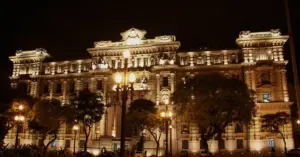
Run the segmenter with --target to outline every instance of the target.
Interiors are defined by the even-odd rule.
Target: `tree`
[[[157,110],[157,108],[155,108],[155,103],[149,100],[145,99],[139,99],[132,101],[128,110],[129,110],[128,115],[128,121],[132,124],[142,133],[141,136],[140,141],[138,145],[138,149],[139,151],[143,151],[144,137],[143,131],[144,131],[147,124],[149,118],[148,117],[152,114],[156,114]]]
[[[102,96],[98,95],[87,90],[83,90],[85,91],[80,91],[78,95],[72,100],[71,101],[71,105],[74,111],[75,119],[79,122],[83,124],[83,128],[85,136],[84,151],[85,152],[87,152],[87,144],[91,129],[94,124],[100,121],[104,112],[104,104],[100,102],[102,101]]]
[[[71,111],[69,107],[67,106],[62,106],[60,101],[55,99],[41,99],[35,103],[29,115],[28,126],[31,129],[37,132],[42,136],[40,148],[42,152],[41,152],[43,156],[45,155],[46,151],[52,142],[53,143],[57,138],[58,130],[62,124],[67,122],[71,120],[73,116]],[[45,145],[44,146],[44,142],[47,137],[47,136],[51,136],[51,140]]]
[[[7,91],[8,95],[7,94],[6,100],[0,103],[0,148],[3,143],[4,143],[4,139],[9,130],[13,128],[15,125],[14,117],[16,114],[16,109],[17,111],[19,105],[23,105],[24,109],[23,113],[25,114],[29,112],[31,109],[33,105],[36,100],[25,92],[24,91],[23,86],[21,86],[16,89],[12,89]]]
[[[279,133],[283,139],[284,145],[285,154],[287,154],[286,142],[285,137],[280,129],[280,128],[284,126],[284,125],[289,123],[291,119],[290,115],[285,112],[278,112],[274,114],[267,114],[262,116],[261,119],[262,126],[262,130],[277,134]]]
[[[209,152],[207,141],[217,134],[223,133],[228,125],[233,122],[240,122],[249,123],[255,110],[255,104],[251,95],[252,93],[244,82],[236,78],[222,76],[221,74],[211,73],[212,74],[201,75],[197,75],[193,77],[183,79],[183,81],[178,83],[176,90],[172,95],[172,99],[174,102],[174,109],[177,114],[187,118],[191,122],[197,124],[200,130],[202,144],[206,152]]]
[[[156,144],[156,157],[158,157],[158,153],[159,147],[160,146],[159,141],[160,141],[162,132],[166,129],[165,126],[164,122],[161,116],[157,114],[149,114],[148,118],[147,116],[147,121],[145,126],[145,130],[147,130],[153,138],[155,140]]]

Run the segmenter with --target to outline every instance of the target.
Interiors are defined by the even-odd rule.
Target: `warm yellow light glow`
[[[135,73],[131,73],[129,76],[129,79],[130,83],[134,83],[136,79],[136,78],[134,74]]]
[[[161,117],[165,117],[166,112],[165,114],[165,112],[161,112]]]
[[[172,126],[172,125],[170,125],[169,127],[171,130]]]
[[[167,98],[165,101],[166,106],[167,105],[169,104],[169,100]]]
[[[19,119],[19,121],[24,121],[25,117],[24,116],[20,116]]]
[[[300,124],[300,120],[298,118],[297,123],[298,124]]]
[[[130,56],[130,51],[129,50],[125,50],[123,53],[123,57],[125,58],[129,58]]]
[[[122,75],[118,73],[117,73],[115,77],[116,84],[117,82],[118,84],[121,83],[122,79]]]
[[[169,118],[170,117],[172,117],[172,112],[170,110],[168,113]]]
[[[19,110],[23,110],[23,105],[19,105],[18,108]]]
[[[16,121],[20,120],[19,119],[19,116],[15,116],[14,119]]]
[[[74,132],[75,131],[79,130],[79,126],[75,124],[73,127]]]

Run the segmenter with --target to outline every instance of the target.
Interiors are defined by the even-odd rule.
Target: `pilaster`
[[[223,55],[224,59],[223,57],[224,62],[224,65],[227,65],[228,63],[227,52],[225,51],[224,50]]]
[[[65,79],[62,84],[63,91],[62,96],[62,104],[67,104],[67,99],[66,101],[67,97],[66,99],[67,96],[67,93],[68,83]]]
[[[159,105],[159,101],[160,91],[160,74],[156,74],[156,86],[157,84],[156,90],[157,88],[156,95],[156,102],[157,100],[156,104]]]
[[[281,77],[282,82],[283,98],[284,101],[287,102],[289,101],[289,98],[287,86],[286,74],[286,70],[285,69],[281,69],[281,71],[280,69],[281,75],[282,79]]]
[[[175,82],[174,77],[175,79],[175,74],[173,73],[170,74],[171,90],[171,93],[173,93],[175,89],[174,88],[175,86]]]

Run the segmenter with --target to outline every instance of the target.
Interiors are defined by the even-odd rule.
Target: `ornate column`
[[[284,99],[283,89],[282,87],[283,83],[282,78],[281,74],[282,76],[281,70],[282,69],[278,68],[276,70],[276,98],[275,96],[276,101],[283,101]]]
[[[286,74],[286,70],[284,69],[279,70],[281,71],[281,76],[282,84],[283,96],[283,100],[286,102],[290,101],[289,100],[289,98],[287,86]]]
[[[12,76],[17,76],[17,64],[13,64],[13,71]]]
[[[104,97],[103,95],[104,100],[103,100],[106,104],[107,100],[107,95],[108,95],[107,91],[108,81],[108,77],[105,76],[103,79],[103,91]]]
[[[66,101],[67,97],[67,93],[68,83],[65,79],[62,83],[63,92],[62,95],[62,104],[67,104],[67,99]]]
[[[65,65],[64,66],[64,74],[68,74],[68,64],[67,64]]]
[[[31,86],[30,93],[31,96],[36,97],[37,95],[37,82],[33,81],[31,83],[30,81]]]
[[[282,46],[278,48],[278,55],[279,61],[284,61],[283,54],[283,47]]]
[[[82,63],[80,61],[78,64],[78,70],[77,68],[78,73],[82,73],[81,72],[82,67],[81,69]]]
[[[211,65],[210,54],[210,52],[206,52],[207,65]]]
[[[151,56],[148,56],[148,67],[152,66],[151,65]]]
[[[189,56],[190,66],[194,66],[194,57],[193,53],[189,53]]]
[[[224,62],[224,65],[227,65],[228,63],[227,52],[225,51],[224,50],[223,55],[224,59],[223,57]]]
[[[55,64],[51,65],[51,75],[54,75],[55,73]]]
[[[156,104],[159,105],[160,89],[160,74],[156,74],[156,86],[157,84],[156,90],[157,88],[156,99],[157,100]]]
[[[254,70],[249,71],[251,72],[251,82],[252,80],[251,85],[252,85],[251,88],[252,90],[256,91],[256,71]]]
[[[82,81],[80,80],[76,80],[75,86],[75,90],[77,94],[82,88]]]
[[[89,89],[91,92],[95,92],[96,90],[96,79],[92,77],[91,79],[90,77],[89,85]]]
[[[253,61],[253,50],[249,50],[248,56],[249,58],[249,62],[252,63]]]
[[[272,52],[274,57],[274,61],[279,61],[279,56],[278,55],[277,48],[276,47],[272,47]]]
[[[170,74],[171,80],[170,79],[171,87],[171,93],[173,93],[174,92],[175,82],[174,83],[175,79],[174,81],[175,74],[173,73]]]
[[[54,83],[52,80],[49,84],[50,88],[49,86],[49,94],[51,100],[53,98],[54,90]]]
[[[244,62],[247,63],[249,62],[248,55],[248,50],[243,49],[242,52],[243,52]]]

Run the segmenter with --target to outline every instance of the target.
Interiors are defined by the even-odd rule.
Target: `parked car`
[[[300,157],[300,148],[295,148],[297,149],[292,149],[287,152],[287,155],[293,157]]]
[[[188,151],[184,150],[180,152],[180,156],[178,157],[189,157],[189,155]]]

